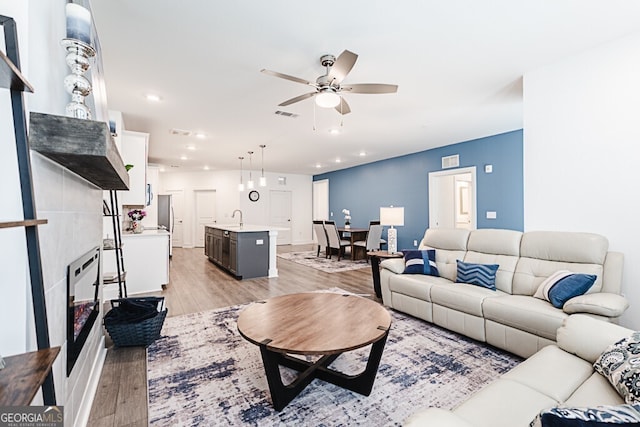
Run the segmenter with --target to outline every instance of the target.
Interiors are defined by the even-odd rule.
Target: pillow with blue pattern
[[[486,288],[492,290],[496,290],[495,280],[496,282],[496,275],[499,265],[497,264],[479,264],[467,263],[457,260],[457,273],[456,282],[470,284]]]
[[[405,264],[405,268],[402,274],[421,274],[439,277],[439,274],[435,260],[435,250],[432,249],[428,250],[403,250]]]
[[[530,427],[608,427],[617,425],[620,426],[636,426],[640,425],[640,405],[630,405],[626,405],[610,406],[606,405],[589,408],[568,408],[560,407],[548,409],[543,411],[530,423]]]
[[[640,331],[634,331],[631,336],[623,339],[611,345],[598,357],[593,366],[595,370],[609,380],[621,397],[629,404],[640,404]]]
[[[592,287],[596,280],[597,276],[588,274],[575,273],[565,270],[560,270],[551,275],[541,283],[534,295],[534,297],[548,301],[556,308],[562,308],[567,301],[572,298],[584,294]]]

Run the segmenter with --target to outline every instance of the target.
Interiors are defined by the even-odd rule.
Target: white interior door
[[[316,181],[313,182],[313,220],[329,220],[329,179],[324,180]]]
[[[195,207],[194,211],[195,215],[194,224],[196,224],[195,236],[196,234],[195,243],[195,247],[204,247],[204,227],[208,224],[212,224],[216,222],[216,190],[195,190]]]
[[[173,221],[172,242],[172,247],[183,247],[184,243],[184,190],[170,190],[165,193],[173,195],[172,196]]]
[[[285,191],[271,190],[270,194],[269,225],[285,228],[287,229],[278,231],[277,244],[280,245],[291,244],[291,238],[292,234],[291,230],[292,224],[291,218],[292,206],[292,197],[290,191]]]
[[[476,167],[461,168],[429,173],[429,228],[460,228],[473,229],[477,228],[476,191]]]

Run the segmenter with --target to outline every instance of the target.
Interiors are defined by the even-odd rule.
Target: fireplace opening
[[[69,376],[78,358],[99,313],[99,306],[98,295],[100,271],[100,254],[99,247],[95,247],[70,264],[67,269],[67,299],[68,303],[67,314],[67,376]]]

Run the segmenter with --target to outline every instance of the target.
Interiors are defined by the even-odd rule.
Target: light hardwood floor
[[[359,294],[369,294],[371,299],[379,301],[374,295],[370,268],[338,273],[327,273],[278,258],[278,278],[263,278],[238,281],[209,262],[205,256],[202,248],[188,249],[174,248],[170,271],[170,283],[160,295],[165,296],[169,317],[246,303],[279,295],[337,287]],[[114,348],[107,334],[107,355],[90,415],[88,425],[94,427],[133,427],[148,425],[147,383],[146,376],[146,348]],[[277,251],[282,252],[313,249],[311,245],[299,246],[279,246]]]

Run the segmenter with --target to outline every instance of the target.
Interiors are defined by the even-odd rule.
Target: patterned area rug
[[[168,318],[163,329],[163,336],[148,348],[149,420],[151,426],[182,426],[247,425],[262,426],[285,425],[341,426],[350,425],[384,426],[399,425],[411,414],[420,409],[431,406],[452,408],[478,390],[518,364],[522,359],[411,317],[392,311],[392,326],[371,396],[366,397],[316,379],[280,413],[273,409],[258,347],[243,339],[237,331],[236,320],[244,305]],[[331,366],[353,375],[363,369],[370,346],[340,356]],[[283,378],[293,379],[292,371],[282,368]]]
[[[342,257],[340,261],[337,260],[337,255],[333,255],[331,259],[325,258],[322,255],[318,257],[316,251],[305,251],[303,252],[298,252],[278,253],[277,256],[291,261],[329,273],[334,273],[360,269],[365,268],[370,268],[370,264],[365,260],[351,261],[348,253],[346,259]]]

